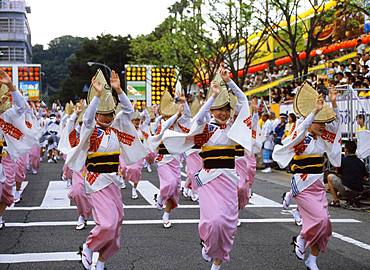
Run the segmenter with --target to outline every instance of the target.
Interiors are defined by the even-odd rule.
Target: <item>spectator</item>
[[[275,123],[275,115],[272,111],[269,115],[269,119],[265,121],[262,127],[262,132],[266,138],[263,144],[262,148],[263,162],[265,166],[265,169],[261,171],[264,173],[271,173],[272,171],[272,167],[271,169],[273,162],[272,157],[272,153],[275,145],[274,142],[274,130],[276,126]]]
[[[357,45],[356,50],[357,48],[357,53],[363,55],[365,53],[366,49],[366,45],[362,43],[362,39],[360,37],[357,41]]]
[[[286,125],[284,135],[282,139],[283,140],[291,134],[292,134],[294,130],[295,130],[297,117],[296,116],[294,113],[289,113],[288,118],[288,123]]]
[[[338,171],[338,174],[328,174],[328,184],[330,192],[333,197],[333,201],[328,205],[336,207],[340,207],[340,198],[351,196],[355,196],[356,193],[363,191],[363,185],[364,181],[368,178],[368,173],[364,163],[355,155],[357,147],[355,142],[351,141],[347,141],[345,145],[345,156],[342,161],[342,164]]]
[[[365,116],[364,114],[360,114],[356,116],[356,121],[358,126],[356,130],[356,132],[367,130],[366,126],[365,125]]]
[[[283,113],[281,113],[280,116],[280,120],[277,126],[275,127],[274,132],[275,136],[274,143],[277,144],[281,144],[282,139],[284,135],[286,124],[287,118],[288,118],[287,114]]]

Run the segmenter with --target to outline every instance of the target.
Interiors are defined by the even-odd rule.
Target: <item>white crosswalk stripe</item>
[[[61,207],[70,206],[70,200],[68,197],[69,189],[66,188],[66,182],[62,181],[50,181],[46,192],[43,200],[41,204],[41,207]]]

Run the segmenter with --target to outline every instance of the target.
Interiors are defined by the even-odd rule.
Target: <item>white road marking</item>
[[[41,207],[61,207],[70,206],[70,200],[68,197],[69,189],[66,188],[66,182],[64,181],[50,181],[44,198],[41,204]]]
[[[31,262],[45,262],[68,261],[80,261],[81,259],[80,255],[77,254],[77,252],[51,252],[47,253],[33,253],[11,254],[0,254],[0,264],[24,263]],[[96,263],[98,259],[99,253],[95,252],[93,254],[93,263],[94,269]]]
[[[356,246],[370,251],[370,245],[367,244],[351,238],[340,234],[333,231],[332,236],[343,241],[351,244]]]
[[[149,204],[153,206],[155,205],[154,196],[155,194],[159,194],[159,189],[154,185],[150,182],[145,180],[141,180],[138,185],[137,190]]]
[[[18,207],[8,208],[7,211],[32,211],[53,210],[75,210],[77,206],[68,206],[64,207]],[[126,209],[156,209],[156,207],[152,205],[124,205],[125,210]],[[282,208],[282,205],[277,205],[273,204],[275,205],[247,205],[246,208]],[[199,205],[179,205],[178,208],[181,209],[199,209]],[[295,205],[291,205],[290,208],[294,208],[297,206]]]
[[[77,221],[53,221],[51,222],[38,222],[20,223],[14,222],[6,223],[6,227],[44,227],[48,226],[52,227],[59,226],[75,226]],[[290,218],[264,218],[260,219],[239,219],[243,223],[294,223],[294,219]],[[124,225],[145,225],[162,224],[163,220],[126,220],[121,223]],[[200,219],[174,219],[170,221],[174,224],[198,224]],[[361,221],[354,219],[331,219],[331,223],[361,223]],[[87,224],[90,225],[95,225],[95,221],[88,221]]]
[[[252,194],[254,195],[250,198],[249,203],[253,204],[254,205],[274,205],[278,206],[277,205],[281,206],[281,204],[269,199],[255,193]]]

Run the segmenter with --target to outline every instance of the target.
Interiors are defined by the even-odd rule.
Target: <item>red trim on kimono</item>
[[[190,129],[188,128],[187,128],[179,123],[178,124],[179,128],[183,131],[181,132],[188,133],[189,133]]]
[[[100,174],[100,173],[95,172],[91,172],[87,171],[86,181],[91,185],[93,185],[96,181]]]
[[[68,139],[69,137],[69,142],[71,147],[74,147],[78,145],[79,143],[79,139],[77,135],[77,132],[74,128],[69,134]]]
[[[114,128],[111,128],[111,130],[115,133],[118,138],[119,142],[120,142],[129,146],[133,146],[132,145],[136,137],[122,131],[120,131]]]
[[[96,152],[98,149],[103,138],[103,136],[99,136],[98,138],[98,129],[96,126],[95,128],[91,136],[90,135],[90,139],[89,143],[90,147],[88,151],[92,152]]]
[[[141,133],[142,133],[144,138],[147,139],[148,139],[149,135],[149,134],[144,131],[140,129]]]
[[[27,128],[31,129],[33,125],[32,124],[32,123],[26,120],[25,123],[25,124],[27,127]]]
[[[307,146],[305,143],[305,139],[302,140],[302,141],[293,147],[294,149],[295,154],[301,154],[306,150]]]
[[[335,140],[336,134],[328,131],[329,130],[324,129],[322,136],[321,134],[322,139],[328,142],[333,144]]]
[[[209,127],[208,124],[206,124],[202,133],[194,136],[194,144],[198,146],[202,146],[207,143],[210,138],[211,138],[214,133],[214,131],[212,132],[209,131]]]
[[[0,128],[2,129],[3,133],[8,135],[18,140],[20,140],[23,136],[24,135],[21,130],[17,128],[12,124],[7,122],[1,118],[0,119]]]

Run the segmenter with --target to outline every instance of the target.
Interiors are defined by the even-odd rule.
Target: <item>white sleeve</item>
[[[87,108],[83,117],[83,122],[86,127],[90,129],[91,129],[95,120],[96,113],[100,102],[100,98],[96,96],[95,96],[90,103]]]

